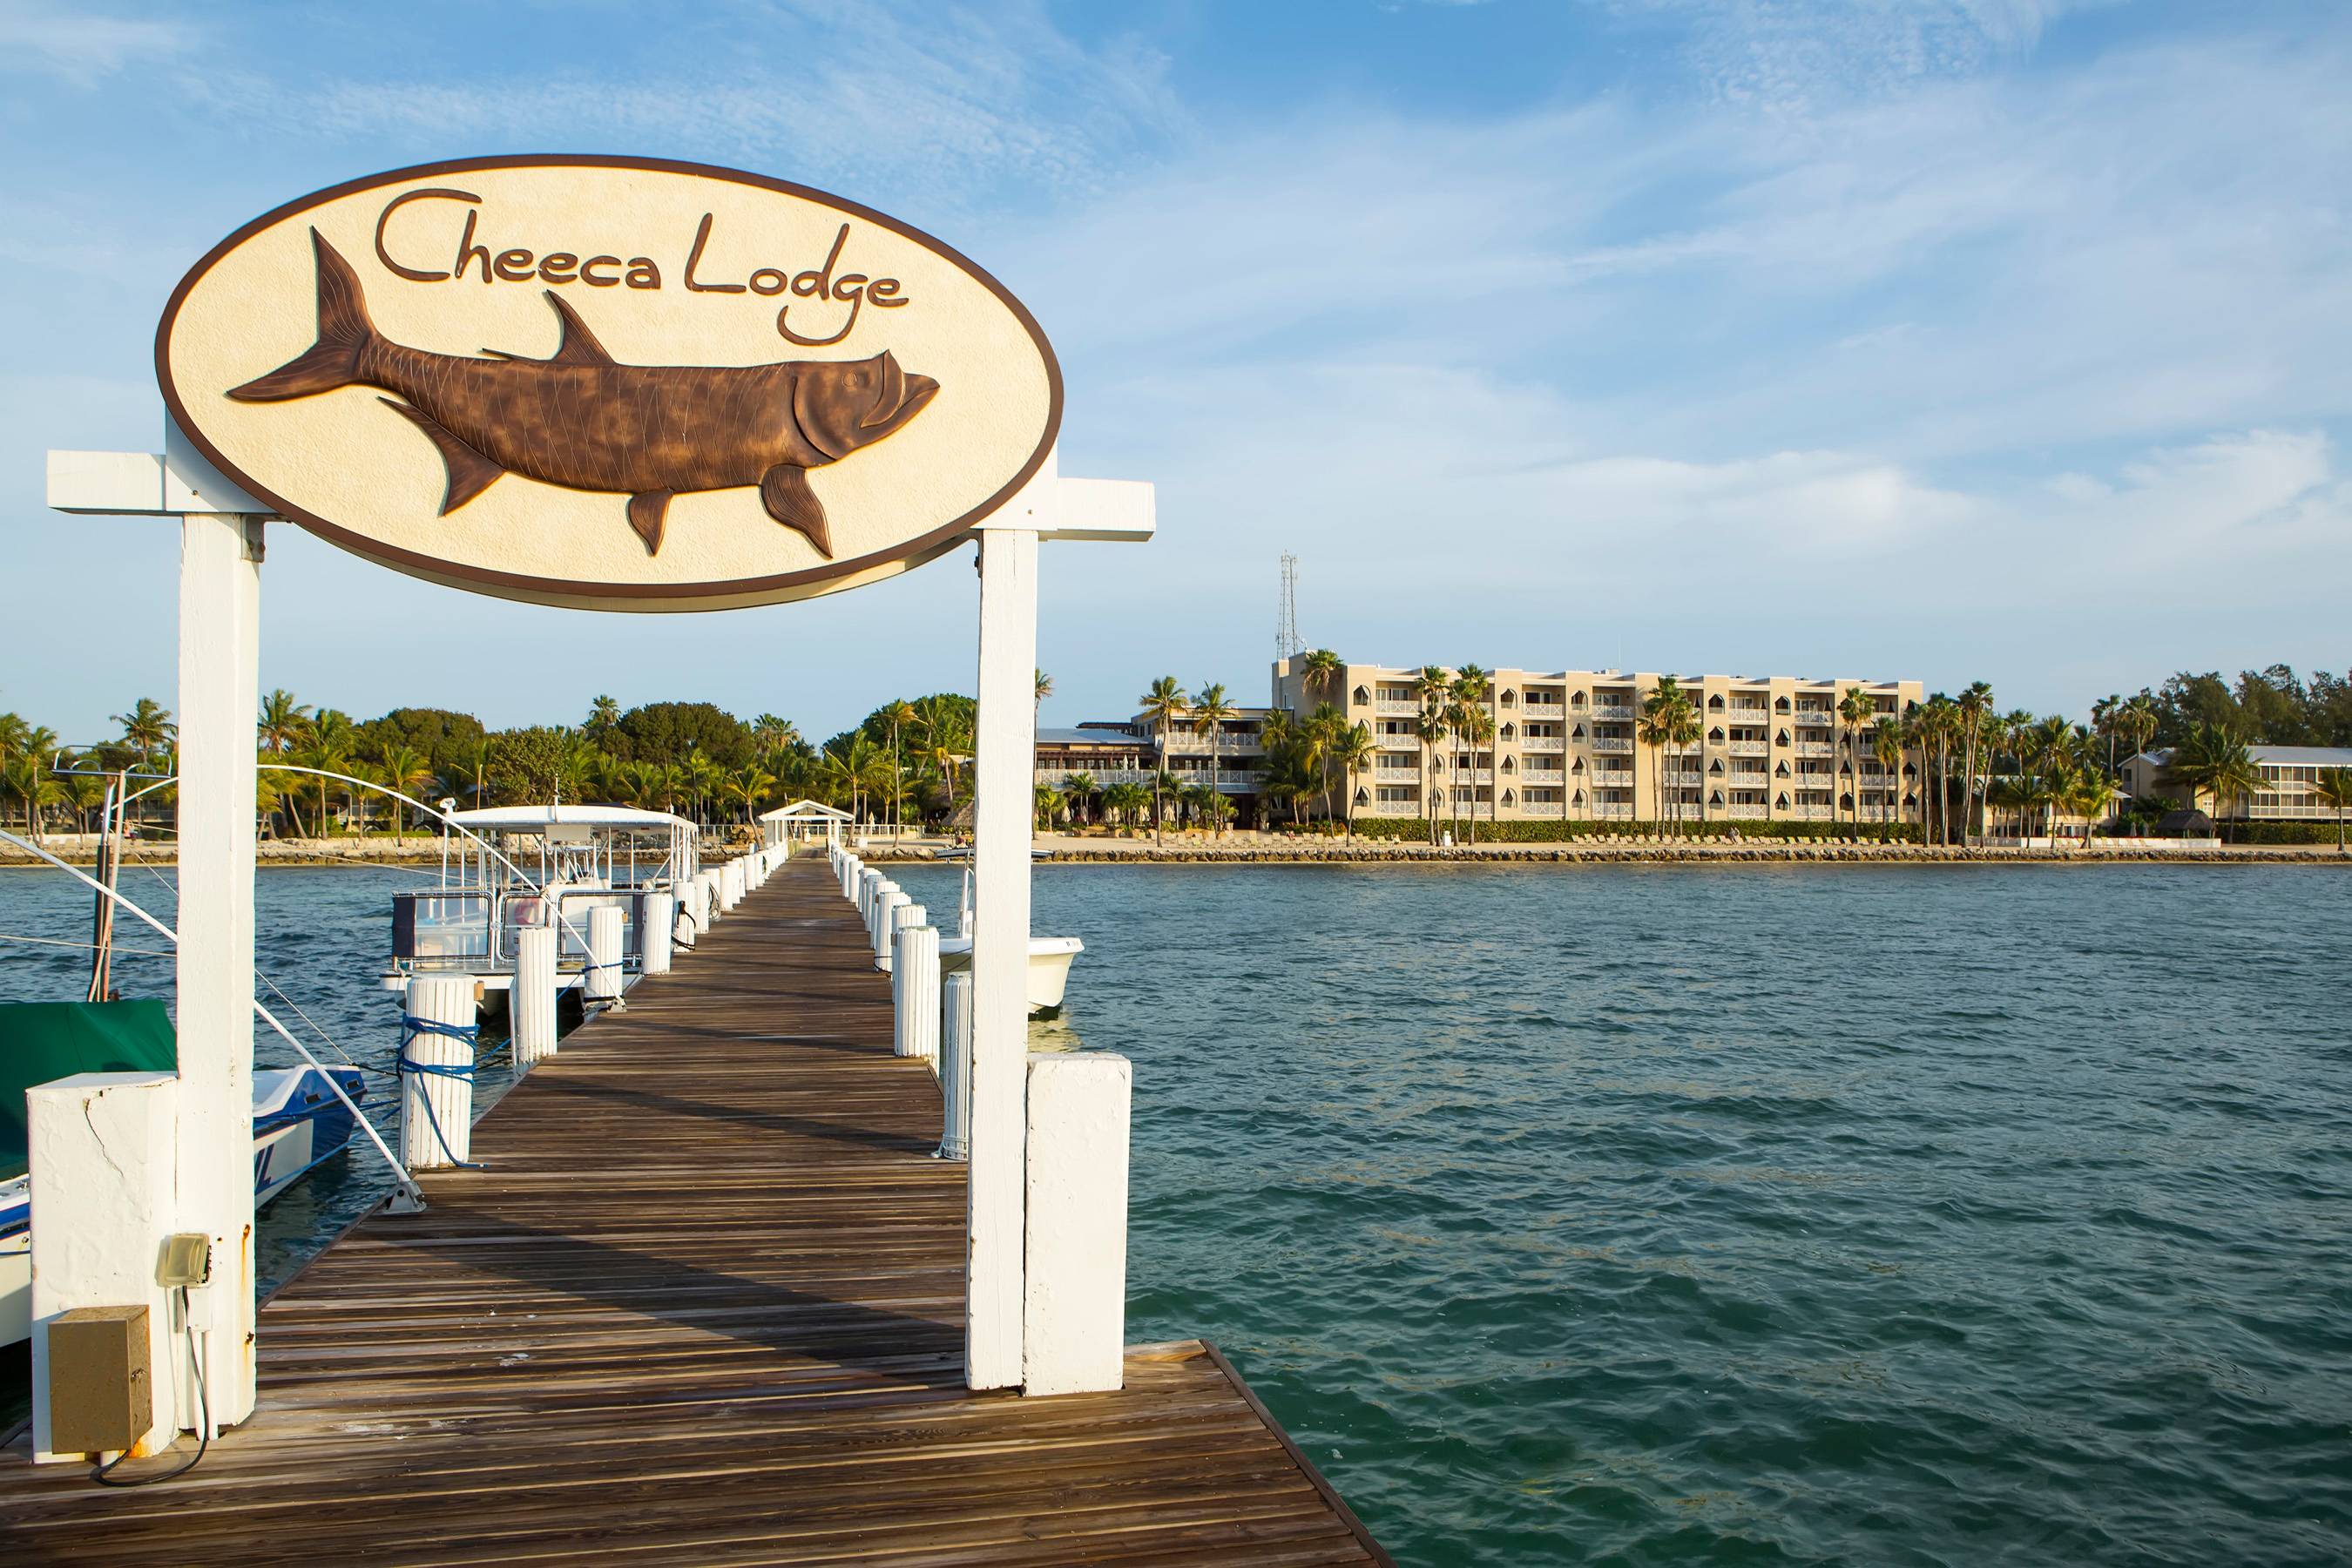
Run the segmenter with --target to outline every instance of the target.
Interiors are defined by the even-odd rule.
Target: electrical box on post
[[[73,1308],[57,1316],[47,1325],[50,1452],[97,1454],[127,1451],[146,1434],[151,1423],[152,1395],[147,1305]]]

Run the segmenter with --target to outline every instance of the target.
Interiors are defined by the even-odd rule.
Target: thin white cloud
[[[34,0],[0,0],[0,69],[40,72],[85,88],[137,62],[168,59],[190,52],[199,41],[197,30],[181,22],[142,17],[110,16],[68,11]]]

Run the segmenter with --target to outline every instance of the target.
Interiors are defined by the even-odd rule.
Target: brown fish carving
[[[627,518],[651,554],[660,549],[667,505],[677,493],[757,485],[770,515],[803,533],[828,560],[834,555],[824,510],[805,472],[885,438],[912,420],[940,390],[937,380],[904,372],[888,351],[860,362],[802,361],[735,367],[637,365],[616,363],[562,298],[547,291],[562,328],[554,356],[536,361],[487,349],[483,358],[440,354],[395,343],[375,331],[352,268],[313,228],[319,339],[306,353],[226,394],[247,403],[288,400],[357,384],[390,391],[404,401],[381,400],[416,425],[439,451],[447,470],[441,516],[468,502],[508,471],[570,489],[627,494]]]

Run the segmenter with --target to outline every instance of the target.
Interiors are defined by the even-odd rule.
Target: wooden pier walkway
[[[1030,1400],[962,1387],[964,1167],[929,1157],[940,1132],[939,1094],[924,1064],[890,1056],[888,981],[871,968],[856,916],[817,861],[789,864],[705,938],[701,952],[631,990],[626,1009],[584,1026],[480,1121],[473,1149],[488,1168],[426,1174],[427,1214],[371,1216],[323,1252],[260,1315],[261,1409],[184,1478],[138,1491],[99,1488],[82,1465],[31,1466],[24,1438],[0,1458],[0,1561],[29,1563],[457,1562],[1309,1564],[1388,1561],[1215,1352],[1197,1341],[1129,1350],[1122,1392]]]

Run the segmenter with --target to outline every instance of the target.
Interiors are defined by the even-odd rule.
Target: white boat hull
[[[1032,1015],[1056,1013],[1064,1004],[1070,967],[1075,957],[1085,950],[1077,938],[1033,937],[1030,942],[1026,986],[1027,1008]],[[969,969],[971,939],[949,937],[940,942],[940,963],[943,973]]]

